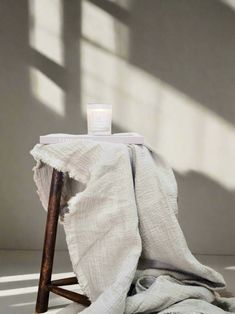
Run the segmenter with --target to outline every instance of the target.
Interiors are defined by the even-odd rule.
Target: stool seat
[[[115,143],[130,144],[144,144],[144,138],[143,136],[138,134],[139,133],[118,133],[110,135],[97,135],[81,134],[77,135],[69,134],[62,134],[58,133],[56,134],[51,134],[40,136],[40,144],[51,144],[72,142],[78,140],[89,140],[103,142]]]

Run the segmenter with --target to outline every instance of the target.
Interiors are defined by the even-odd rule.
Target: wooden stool
[[[61,195],[63,183],[63,173],[53,169],[50,192],[48,207],[47,218],[45,232],[43,252],[41,266],[40,276],[38,288],[37,300],[35,309],[36,313],[42,313],[47,312],[48,308],[49,297],[49,293],[52,292],[63,297],[81,304],[86,306],[90,306],[90,301],[86,296],[70,291],[64,289],[59,287],[78,283],[77,278],[73,277],[67,278],[51,281],[52,272],[56,238],[57,228],[59,216]]]
[[[51,281],[53,263],[55,246],[58,221],[59,217],[61,195],[63,183],[63,173],[53,169],[50,192],[45,233],[43,252],[39,284],[36,307],[36,313],[45,313],[48,309],[49,293],[52,292],[66,298],[86,306],[90,306],[90,301],[86,296],[60,288],[59,286],[74,284],[78,283],[77,278],[75,277]],[[128,144],[144,144],[144,137],[136,133],[132,133],[128,134],[124,133],[125,134],[117,134],[101,136],[97,135],[88,135],[84,134],[80,135],[60,134],[53,134],[42,136],[40,136],[40,144],[51,144],[69,142],[78,139],[89,139],[89,140],[106,142]]]

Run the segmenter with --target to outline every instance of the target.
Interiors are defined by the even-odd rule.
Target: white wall
[[[174,167],[179,186],[180,221],[190,247],[194,252],[212,254],[235,254],[233,242],[235,231],[233,224],[235,217],[234,207],[235,195],[235,106],[235,36],[235,11],[221,1],[209,0],[148,0],[108,2],[95,0],[89,1],[30,0],[18,2],[14,1],[0,2],[0,37],[1,43],[0,56],[0,79],[1,113],[0,128],[2,142],[0,195],[1,199],[0,248],[41,249],[45,216],[36,194],[31,171],[33,162],[28,152],[37,141],[39,135],[54,132],[80,133],[85,131],[84,106],[87,101],[110,101],[114,107],[114,129],[118,131],[137,131],[144,134],[146,138]],[[58,248],[65,248],[63,233],[59,233]]]
[[[85,123],[81,118],[79,105],[80,93],[79,43],[80,29],[80,6],[78,1],[51,1],[51,7],[48,1],[37,1],[36,5],[41,3],[41,7],[38,13],[39,22],[33,16],[34,1],[29,0],[30,6],[29,8],[28,1],[0,1],[0,25],[1,32],[0,67],[1,71],[0,80],[1,110],[0,120],[1,140],[1,175],[2,179],[0,184],[1,202],[0,237],[0,247],[8,249],[37,249],[42,248],[45,217],[45,213],[42,208],[37,196],[31,170],[34,164],[32,158],[29,154],[30,149],[38,142],[39,135],[54,132],[85,132]],[[63,231],[61,229],[58,240],[58,248],[65,248]],[[59,24],[55,17],[60,15],[59,11],[63,12],[63,19]],[[38,34],[33,34],[35,25],[39,28]],[[58,63],[60,55],[63,57],[63,63]],[[34,35],[37,45],[31,42]],[[58,44],[60,39],[62,45]],[[30,17],[30,7],[32,12]],[[60,54],[60,49],[64,50]],[[47,4],[50,8],[48,11]]]

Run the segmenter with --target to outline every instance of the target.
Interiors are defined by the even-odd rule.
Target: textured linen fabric
[[[61,214],[72,265],[81,287],[92,303],[87,309],[75,303],[60,313],[108,314],[155,313],[169,314],[174,313],[208,313],[215,314],[235,312],[235,299],[221,299],[215,291],[226,286],[222,276],[210,268],[203,265],[191,254],[177,220],[177,187],[172,170],[159,156],[148,150],[145,146],[104,143],[80,140],[75,142],[45,145],[36,145],[31,152],[37,163],[34,169],[34,177],[43,206],[47,206],[52,167],[64,172],[64,184],[61,203]],[[135,288],[128,292],[133,282]]]

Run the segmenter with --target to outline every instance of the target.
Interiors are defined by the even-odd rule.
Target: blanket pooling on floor
[[[79,140],[75,142],[46,145],[36,145],[31,153],[37,162],[34,172],[34,177],[43,206],[47,208],[52,167],[64,172],[64,185],[61,202],[61,213],[68,247],[74,271],[83,290],[92,303],[87,309],[75,304],[60,313],[108,314],[157,313],[167,314],[174,313],[195,313],[214,314],[235,312],[235,299],[220,299],[216,290],[223,288],[225,284],[222,276],[210,268],[201,264],[190,252],[177,219],[177,187],[172,170],[159,156],[150,151],[144,146],[92,142]],[[132,283],[136,286],[129,295],[128,292]]]

